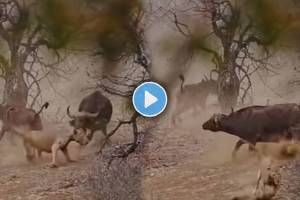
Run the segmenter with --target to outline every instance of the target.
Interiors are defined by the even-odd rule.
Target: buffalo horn
[[[72,115],[70,112],[70,106],[68,106],[67,109],[67,115],[71,118],[73,119],[77,116]]]
[[[73,119],[79,117],[87,117],[94,118],[98,116],[100,112],[96,113],[80,112],[78,114],[74,115],[73,113],[73,116],[70,112],[70,106],[68,106],[67,111],[67,115],[71,118]]]

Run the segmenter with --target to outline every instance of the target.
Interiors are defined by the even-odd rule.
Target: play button
[[[154,117],[158,115],[163,112],[166,107],[167,103],[167,96],[166,92],[162,86],[157,83],[153,82],[145,82],[137,87],[134,92],[132,100],[133,104],[134,107],[137,112],[146,117]]]
[[[158,101],[158,99],[150,93],[147,91],[145,91],[144,103],[144,107],[147,108],[153,104]]]

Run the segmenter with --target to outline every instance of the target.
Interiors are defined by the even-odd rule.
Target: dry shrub
[[[142,186],[143,172],[146,167],[148,163],[147,161],[149,148],[149,144],[153,142],[153,132],[157,131],[157,129],[151,131],[151,133],[149,132],[152,126],[144,124],[144,129],[147,129],[147,131],[140,131],[138,139],[138,146],[133,153],[129,154],[127,158],[116,158],[115,154],[116,155],[122,155],[124,154],[119,154],[130,147],[126,144],[120,145],[116,145],[104,148],[102,152],[102,155],[95,159],[91,171],[89,178],[87,182],[87,188],[85,187],[84,189],[89,191],[89,200],[139,200],[143,199],[143,191]],[[113,161],[111,157],[115,157]]]
[[[99,200],[138,200],[142,199],[142,165],[139,161],[139,159],[133,158],[131,154],[127,159],[116,158],[110,163],[112,147],[110,150],[106,150],[103,155],[95,160],[95,164],[88,182],[89,186],[89,189],[93,195],[92,199]]]
[[[278,191],[276,195],[272,200],[298,200],[300,196],[300,189],[299,185],[300,181],[300,159],[295,159],[297,160],[292,160],[284,164],[282,167],[281,173],[282,179],[279,190]]]

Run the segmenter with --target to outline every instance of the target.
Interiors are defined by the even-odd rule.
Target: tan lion
[[[74,162],[70,158],[67,147],[70,142],[74,141],[82,145],[87,145],[89,142],[88,135],[85,129],[74,129],[73,131],[63,134],[56,131],[38,130],[30,130],[26,127],[21,127],[13,126],[12,131],[18,135],[23,139],[24,144],[27,158],[31,158],[35,156],[34,155],[33,149],[37,150],[40,155],[43,152],[52,153],[52,162],[49,167],[58,167],[56,162],[57,158],[57,151],[61,150],[69,162]],[[27,159],[30,160],[32,159]]]

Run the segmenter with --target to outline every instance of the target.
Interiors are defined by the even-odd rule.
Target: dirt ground
[[[182,200],[186,199],[197,200],[212,200],[229,199],[236,193],[246,192],[250,189],[254,188],[258,167],[258,161],[253,156],[249,155],[245,148],[240,152],[237,160],[232,161],[231,153],[237,138],[220,133],[203,132],[201,126],[203,119],[194,118],[195,122],[191,119],[188,124],[184,124],[177,128],[170,128],[168,135],[162,136],[164,139],[158,152],[153,153],[153,157],[159,154],[159,160],[164,164],[154,163],[152,167],[147,170],[147,175],[145,182],[146,199],[153,200],[167,199],[174,200]]]
[[[234,162],[231,157],[231,152],[235,143],[237,138],[221,133],[204,132],[201,127],[204,118],[194,116],[185,122],[178,125],[162,129],[155,134],[146,151],[148,163],[143,170],[142,182],[143,194],[142,199],[151,200],[213,200],[230,199],[234,195],[252,192],[254,188],[258,170],[262,165],[264,161],[248,153],[246,146],[238,153],[238,157]],[[24,153],[20,141],[13,145],[4,139],[0,147],[0,200],[46,200],[91,199],[90,191],[85,191],[82,186],[87,184],[89,175],[91,174],[95,155],[84,148],[80,149],[79,145],[73,144],[70,146],[71,152],[71,156],[78,161],[75,163],[67,163],[61,153],[59,157],[60,168],[52,169],[47,166],[51,159],[50,155],[43,155],[43,159],[33,164],[29,164],[25,159]],[[120,133],[114,138],[113,143],[121,142],[127,135],[123,133]],[[128,200],[125,196],[123,200]]]
[[[59,154],[59,161],[60,167],[56,169],[49,168],[48,164],[51,162],[51,158],[49,154],[43,154],[43,159],[34,163],[29,163],[27,162],[22,148],[18,148],[22,146],[20,141],[17,141],[16,146],[8,144],[6,145],[1,145],[1,151],[0,184],[0,200],[7,200],[20,199],[29,200],[55,199],[59,200],[68,199],[82,199],[77,187],[85,182],[88,174],[88,170],[87,168],[89,161],[87,158],[78,158],[79,151],[78,150],[78,146],[74,144],[71,144],[72,158],[78,160],[75,164],[66,162],[62,154]]]
[[[145,199],[150,200],[183,200],[187,199],[192,200],[228,200],[235,196],[241,196],[253,194],[257,181],[258,170],[266,167],[271,159],[273,166],[281,166],[296,158],[290,158],[282,157],[280,151],[284,144],[257,144],[258,151],[256,156],[247,151],[248,146],[244,145],[238,153],[238,157],[233,160],[231,154],[237,138],[220,132],[214,133],[202,130],[202,122],[208,118],[194,116],[189,118],[183,123],[175,127],[170,127],[155,139],[161,143],[150,149],[157,149],[157,151],[151,151],[147,153],[154,158],[152,163],[146,171],[146,177],[144,180],[144,189]]]

